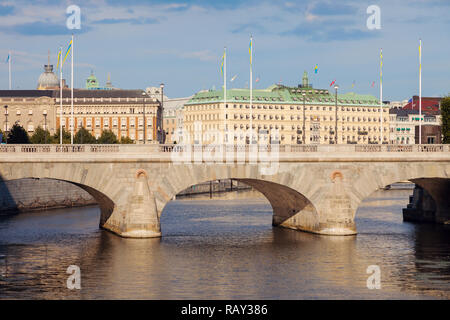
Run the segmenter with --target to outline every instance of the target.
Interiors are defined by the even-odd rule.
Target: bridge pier
[[[405,209],[403,211],[404,220],[407,221],[421,222],[450,223],[450,179],[440,178],[427,178],[425,179],[415,179],[411,181],[417,184],[420,188],[415,190],[413,197],[414,203],[410,205]]]
[[[123,237],[136,238],[150,238],[161,237],[161,228],[154,195],[149,187],[146,172],[142,170],[137,172],[133,187],[119,192],[117,199],[114,200],[115,206],[109,217],[104,217],[102,209],[101,228],[108,230]]]

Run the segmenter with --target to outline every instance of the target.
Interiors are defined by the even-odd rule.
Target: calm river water
[[[0,299],[236,299],[383,299],[387,298],[418,299],[450,299],[450,226],[418,225],[402,222],[401,209],[408,203],[409,190],[379,191],[364,202],[357,212],[358,236],[328,237],[271,227],[272,209],[264,199],[211,200],[177,200],[168,204],[161,217],[163,237],[159,239],[123,239],[98,228],[99,211],[97,207],[29,213],[0,218]],[[66,286],[68,265],[78,265],[81,270],[81,290],[69,290]],[[369,265],[378,265],[381,270],[381,289],[369,290],[365,284],[369,275],[365,272]]]

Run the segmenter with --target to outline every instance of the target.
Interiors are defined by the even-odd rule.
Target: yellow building
[[[223,90],[202,91],[194,95],[190,101],[185,104],[183,123],[186,137],[193,143],[212,143],[219,142],[223,138],[224,143],[249,144],[249,137],[246,133],[252,126],[256,141],[259,135],[268,142],[278,142],[282,144],[336,144],[336,133],[335,129],[337,123],[337,144],[362,144],[381,143],[381,114],[379,100],[374,96],[349,93],[337,95],[337,113],[336,109],[336,94],[327,90],[313,88],[308,83],[307,76],[305,71],[302,85],[295,87],[289,87],[281,85],[274,85],[266,89],[253,90],[252,99],[252,106],[250,110],[250,94],[249,89],[232,89],[227,91],[226,106],[224,102]],[[383,106],[382,126],[383,130],[383,143],[389,143],[389,106]],[[264,137],[265,133],[271,138]]]

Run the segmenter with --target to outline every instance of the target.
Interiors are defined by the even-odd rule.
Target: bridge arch
[[[272,225],[312,232],[316,232],[319,228],[320,220],[319,213],[314,204],[310,199],[316,190],[313,184],[310,184],[303,168],[295,171],[287,171],[280,170],[276,175],[264,175],[260,174],[258,166],[244,165],[227,166],[223,165],[205,166],[178,164],[170,167],[170,169],[159,173],[151,184],[156,187],[154,192],[159,218],[166,204],[180,192],[194,185],[210,181],[232,179],[247,184],[264,195],[271,204],[273,211]]]
[[[5,174],[0,171],[0,181],[8,181],[24,179],[45,179],[57,181],[63,181],[75,185],[89,194],[95,199],[99,206],[101,212],[99,224],[101,228],[110,217],[113,212],[115,207],[114,203],[109,196],[105,194],[101,191],[99,191],[98,186],[91,186],[74,179],[68,179],[59,177],[53,174],[43,172],[33,171],[29,171],[27,170],[22,172],[19,170],[11,169],[9,174]]]
[[[450,165],[437,165],[434,163],[413,163],[408,163],[398,164],[395,166],[388,164],[371,166],[370,170],[364,170],[354,182],[351,192],[357,200],[357,208],[364,199],[368,197],[376,191],[398,182],[409,181],[419,186],[428,192],[435,204],[435,216],[436,222],[444,222],[450,220]]]
[[[280,184],[265,180],[255,179],[231,178],[232,180],[241,182],[253,188],[264,196],[271,205],[273,212],[272,225],[313,232],[317,227],[318,229],[319,221],[318,212],[312,203],[303,195],[291,188]],[[165,207],[169,201],[164,204],[160,216],[162,215]],[[183,190],[179,190],[177,194],[186,189],[185,187]],[[208,182],[210,181],[204,181],[201,183]],[[224,180],[222,179],[214,179],[217,180]],[[191,187],[192,185],[187,186]]]

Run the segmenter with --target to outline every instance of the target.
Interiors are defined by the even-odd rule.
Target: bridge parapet
[[[122,153],[134,153],[138,154],[149,153],[212,152],[216,150],[220,150],[228,152],[276,151],[280,153],[334,153],[338,152],[345,153],[371,153],[394,152],[417,153],[444,152],[450,152],[450,145],[379,145],[371,144],[367,145],[269,145],[165,145],[154,144],[148,145],[126,145],[114,144],[110,145],[104,144],[59,145],[27,144],[16,144],[14,145],[0,145],[0,153]]]

